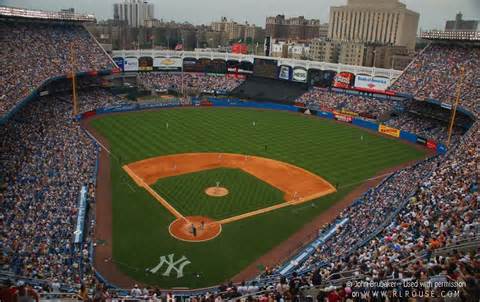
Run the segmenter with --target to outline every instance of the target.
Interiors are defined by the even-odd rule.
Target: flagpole
[[[455,103],[452,109],[452,111],[450,123],[448,131],[448,134],[447,147],[449,147],[451,142],[451,137],[455,119],[456,117],[456,113],[458,105],[459,105],[460,99],[461,90],[464,78],[464,67],[461,67],[460,74],[460,78],[458,82],[457,83],[456,98]]]

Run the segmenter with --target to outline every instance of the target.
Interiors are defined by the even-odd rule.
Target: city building
[[[342,43],[339,50],[338,63],[349,65],[356,65],[360,66],[364,65],[366,55],[368,51],[366,45],[362,43],[357,43],[353,42],[351,43]]]
[[[331,63],[338,63],[338,58],[340,50],[340,42],[328,41],[321,39],[316,39],[311,42],[310,46],[310,50],[309,54],[311,59],[317,61]]]
[[[348,0],[347,5],[330,8],[329,32],[328,33],[329,39],[339,41],[361,43],[369,43],[399,46],[404,46],[410,49],[414,49],[419,18],[419,14],[406,8],[405,4],[401,3],[397,0]]]
[[[288,44],[284,41],[279,41],[281,42],[272,43],[271,45],[271,49],[270,56],[274,57],[287,58],[288,56]]]
[[[266,17],[266,36],[270,36],[273,39],[289,41],[302,41],[306,42],[316,38],[320,38],[320,21],[316,19],[305,19],[304,16],[295,17],[286,19],[284,15],[279,15],[272,17]]]
[[[366,49],[365,59],[362,65],[364,66],[381,68],[401,70],[405,69],[415,56],[415,52],[411,50],[404,46],[367,46]]]
[[[448,32],[455,31],[480,31],[479,23],[480,23],[478,20],[463,20],[463,15],[460,11],[456,16],[455,20],[451,20],[447,21],[445,27],[445,31],[450,31]]]
[[[304,60],[310,58],[310,45],[303,43],[297,43],[281,41],[277,41],[271,45],[271,52],[270,56],[275,57],[285,58],[300,59]]]
[[[339,63],[349,65],[353,65],[391,69],[402,70],[410,63],[414,56],[414,51],[404,46],[378,45],[355,42],[345,42],[322,40],[314,40],[310,45],[309,55],[312,60],[330,63]]]
[[[245,25],[241,24],[238,23],[232,20],[230,21],[225,23],[225,27],[224,32],[226,32],[228,39],[228,40],[237,42],[240,40],[244,39],[245,33]]]
[[[251,41],[252,42],[263,42],[265,38],[265,30],[261,27],[254,24],[246,24],[244,33],[244,41],[247,42]]]
[[[219,21],[215,21],[211,23],[211,29],[214,31],[220,32],[224,32],[225,30],[225,25],[228,21],[226,17],[221,17],[221,20]]]
[[[114,21],[126,21],[129,26],[137,28],[145,26],[145,20],[149,20],[154,19],[154,5],[143,0],[124,0],[123,2],[114,4]]]
[[[319,39],[327,39],[328,37],[328,32],[329,24],[327,23],[321,23],[319,27]]]
[[[237,42],[241,41],[246,42],[263,42],[265,37],[265,33],[264,29],[254,24],[250,24],[246,21],[245,24],[238,23],[232,20],[227,20],[227,17],[222,17],[220,21],[215,21],[210,24],[210,27],[212,31],[225,33],[225,39],[229,42]]]

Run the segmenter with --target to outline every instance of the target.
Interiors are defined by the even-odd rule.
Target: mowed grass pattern
[[[112,155],[111,166],[113,210],[113,257],[120,269],[139,281],[164,287],[198,287],[211,286],[228,280],[255,260],[286,239],[367,179],[390,167],[415,159],[424,157],[425,153],[395,139],[382,137],[355,127],[320,118],[285,112],[232,108],[180,108],[105,116],[90,122],[108,140]],[[168,226],[175,218],[143,189],[139,188],[120,167],[125,164],[151,157],[190,152],[223,152],[255,155],[291,163],[321,176],[334,185],[339,185],[338,192],[302,205],[288,207],[225,225],[220,236],[211,241],[193,244],[175,240],[168,232]],[[158,264],[159,256],[171,254],[186,256],[192,263],[185,268],[185,276],[179,280],[174,276],[146,274],[145,269]],[[188,191],[198,184],[186,183],[182,186]],[[243,194],[249,194],[250,187],[245,185]]]
[[[161,179],[151,187],[164,198],[173,206],[185,216],[204,216],[218,220],[227,218],[277,204],[282,202],[284,193],[259,179],[239,169],[220,168]],[[221,187],[225,187],[229,190],[229,194],[223,197],[212,197],[203,192],[208,187],[215,187],[218,180]]]

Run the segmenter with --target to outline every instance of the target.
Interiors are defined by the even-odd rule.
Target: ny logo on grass
[[[191,263],[185,256],[183,256],[179,259],[175,261],[174,260],[174,254],[170,254],[169,256],[168,254],[168,259],[167,261],[167,257],[163,256],[160,257],[160,262],[158,265],[151,269],[149,271],[154,274],[158,272],[162,267],[165,263],[167,265],[166,269],[162,275],[168,277],[169,277],[172,270],[175,270],[177,274],[177,278],[182,278],[183,276],[183,270],[185,266]]]

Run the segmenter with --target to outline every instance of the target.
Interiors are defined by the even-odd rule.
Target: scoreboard
[[[276,79],[277,77],[277,60],[261,59],[259,59],[255,58],[254,60],[253,75],[255,76],[267,78]]]

